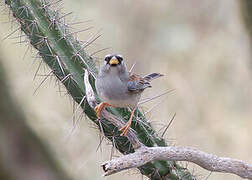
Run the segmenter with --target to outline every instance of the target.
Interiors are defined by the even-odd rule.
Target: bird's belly
[[[135,108],[141,96],[141,94],[139,93],[132,93],[128,91],[127,86],[126,84],[121,83],[121,81],[118,81],[114,79],[113,84],[111,80],[109,81],[105,81],[106,83],[105,85],[104,81],[97,82],[97,84],[96,85],[99,96],[103,102],[105,102],[117,107],[128,107]]]
[[[119,107],[129,107],[134,108],[137,104],[140,98],[140,94],[131,94],[128,92],[123,91],[119,92],[118,90],[115,92],[112,91],[116,91],[112,89],[108,91],[103,91],[100,95],[101,99],[105,102],[106,102],[114,106]]]
[[[113,99],[105,97],[103,97],[104,101],[105,102],[106,102],[116,107],[129,107],[133,108],[136,107],[137,104],[140,97],[139,98],[121,99]]]

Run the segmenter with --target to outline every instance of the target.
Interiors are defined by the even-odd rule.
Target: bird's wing
[[[136,93],[140,92],[149,87],[151,87],[151,86],[148,80],[139,76],[135,74],[131,74],[130,77],[130,78],[127,84],[128,91],[133,92],[131,93]]]

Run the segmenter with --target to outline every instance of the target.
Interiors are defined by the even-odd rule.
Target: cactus
[[[57,10],[52,10],[50,7],[51,4],[45,0],[5,0],[5,2],[8,6],[14,17],[20,24],[21,30],[25,33],[29,40],[31,45],[36,49],[43,60],[50,68],[52,73],[63,83],[68,92],[72,97],[74,101],[78,103],[83,109],[84,113],[88,116],[90,120],[97,124],[98,127],[108,139],[115,142],[116,146],[115,146],[121,153],[126,154],[134,152],[134,149],[126,137],[120,136],[120,133],[117,128],[107,120],[103,119],[101,125],[97,120],[94,110],[90,107],[85,98],[85,85],[83,81],[84,69],[87,69],[92,76],[89,76],[89,80],[95,92],[96,92],[94,83],[97,70],[94,59],[85,52],[85,47],[89,43],[81,44],[81,42],[74,38],[67,25],[64,23],[63,18]],[[150,162],[138,168],[142,174],[152,179],[169,179],[173,180],[177,179],[190,180],[195,178],[187,169],[174,162],[158,160],[160,161]],[[136,115],[138,120],[133,122],[132,127],[140,141],[145,145],[149,147],[158,146],[167,146],[165,140],[156,134],[150,123],[147,122],[143,114],[137,109]],[[129,117],[130,113],[127,109],[110,109],[110,112],[119,117],[126,119],[125,117]]]

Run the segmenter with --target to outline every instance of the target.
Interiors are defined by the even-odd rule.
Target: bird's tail
[[[145,80],[149,82],[157,78],[164,76],[163,74],[157,73],[152,73],[143,77]]]

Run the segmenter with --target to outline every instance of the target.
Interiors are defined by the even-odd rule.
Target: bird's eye
[[[105,57],[105,61],[108,63],[111,58],[112,57],[109,56]]]
[[[119,62],[123,61],[123,58],[120,56],[116,56],[116,57],[119,61]]]

